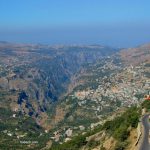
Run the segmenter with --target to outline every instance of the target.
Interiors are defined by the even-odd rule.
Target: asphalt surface
[[[141,145],[139,150],[150,150],[149,136],[150,130],[150,125],[149,118],[150,114],[147,114],[143,116],[142,121],[141,119],[144,129],[144,131],[142,140]]]

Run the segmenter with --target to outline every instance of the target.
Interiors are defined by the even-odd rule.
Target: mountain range
[[[150,79],[150,72],[149,68],[150,64],[150,46],[149,44],[141,46],[135,48],[123,49],[112,48],[107,46],[97,45],[88,45],[56,46],[52,46],[39,44],[35,45],[31,44],[16,44],[4,42],[0,42],[0,110],[1,114],[0,119],[1,134],[4,140],[2,140],[0,144],[4,146],[6,141],[10,142],[10,148],[12,148],[15,141],[16,145],[16,149],[22,148],[27,149],[29,145],[31,149],[42,149],[47,142],[47,148],[50,148],[52,143],[62,143],[77,135],[88,131],[103,123],[108,119],[112,119],[120,113],[126,108],[138,105],[142,102],[144,95],[149,92]],[[18,143],[30,137],[33,139],[37,136],[40,144],[30,143],[28,146]],[[11,140],[13,136],[13,143]]]

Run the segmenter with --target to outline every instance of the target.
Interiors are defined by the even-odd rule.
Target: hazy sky
[[[143,43],[150,42],[150,0],[0,0],[0,40],[5,41],[16,42],[31,43],[66,44],[102,44],[115,46],[120,47],[125,47],[138,45]]]

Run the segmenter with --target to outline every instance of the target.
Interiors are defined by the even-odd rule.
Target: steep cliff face
[[[106,56],[113,54],[117,50],[108,47],[104,47],[96,45],[88,46],[71,46],[53,47],[42,45],[21,45],[6,43],[0,43],[0,66],[1,64],[0,85],[1,89],[12,92],[15,96],[15,98],[10,96],[12,100],[11,106],[15,105],[17,109],[22,111],[23,113],[37,118],[41,114],[48,111],[49,112],[53,111],[52,106],[53,108],[52,104],[58,101],[68,89],[68,85],[69,85],[73,76],[82,68],[84,64],[93,63],[97,61]]]

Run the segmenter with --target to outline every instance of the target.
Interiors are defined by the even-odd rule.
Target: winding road
[[[141,121],[142,121],[142,124],[144,128],[143,133],[144,131],[142,138],[141,145],[139,150],[150,150],[149,136],[150,134],[150,125],[149,118],[150,114],[145,114],[147,115],[144,115]]]

